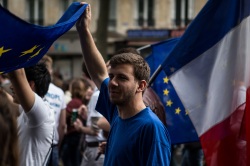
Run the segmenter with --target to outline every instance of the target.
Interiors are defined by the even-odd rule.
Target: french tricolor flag
[[[243,166],[248,165],[247,160],[250,156],[248,149],[249,145],[248,138],[249,131],[250,126],[245,126],[249,115],[246,110],[246,93],[250,83],[250,0],[209,0],[202,10],[188,28],[162,65],[164,70],[170,79],[178,95],[187,111],[200,139],[205,156],[207,166]]]

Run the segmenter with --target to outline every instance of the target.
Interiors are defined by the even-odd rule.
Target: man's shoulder
[[[36,109],[47,110],[52,111],[50,110],[54,110],[50,107],[49,101],[45,100],[47,99],[42,98],[36,94],[35,93],[36,98],[35,96],[35,101],[34,106],[36,106]]]

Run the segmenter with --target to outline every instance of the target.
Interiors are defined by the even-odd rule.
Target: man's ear
[[[35,92],[36,88],[35,87],[35,82],[33,81],[29,81],[29,84],[32,90]]]
[[[137,92],[143,92],[147,87],[147,82],[144,80],[142,80],[138,82],[139,84],[138,89],[137,87]]]

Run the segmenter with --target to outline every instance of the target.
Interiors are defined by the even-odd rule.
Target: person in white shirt
[[[88,111],[87,126],[93,128],[93,130],[97,130],[98,131],[97,135],[92,135],[86,134],[85,139],[86,144],[86,148],[83,155],[81,166],[102,166],[104,163],[104,157],[103,155],[98,158],[97,159],[98,153],[98,147],[100,142],[105,141],[106,141],[106,139],[103,134],[103,131],[97,126],[97,122],[99,118],[103,117],[100,113],[95,110],[96,105],[99,95],[100,91],[99,91],[96,86],[94,92],[92,95],[89,102],[88,107]]]
[[[45,96],[45,99],[49,102],[50,106],[54,111],[55,122],[55,126],[54,128],[55,132],[53,140],[53,144],[52,151],[48,164],[48,166],[58,166],[59,164],[59,148],[65,134],[66,122],[66,106],[64,98],[64,94],[63,90],[52,83],[51,84],[50,82],[48,91]],[[53,78],[53,71],[52,64],[53,66],[53,61],[51,57],[47,55],[44,55],[42,59],[41,58],[40,63],[45,63],[51,77],[51,81]]]
[[[20,165],[31,166],[38,166],[45,165],[50,154],[52,144],[53,136],[54,131],[53,130],[55,122],[54,121],[54,115],[47,102],[46,103],[43,99],[48,90],[49,84],[51,80],[49,72],[44,64],[39,64],[23,69],[19,69],[8,73],[8,75],[12,84],[11,87],[14,102],[19,104],[19,110],[20,114],[18,118],[18,131],[20,151]]]

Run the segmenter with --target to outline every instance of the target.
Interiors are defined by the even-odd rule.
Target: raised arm
[[[86,66],[91,77],[91,78],[99,89],[103,80],[108,77],[108,75],[104,59],[98,50],[95,44],[94,40],[92,36],[89,28],[91,20],[91,8],[89,4],[79,20],[77,21],[76,26],[80,39],[83,55],[84,60],[86,64]],[[82,4],[87,4],[83,2],[82,2]]]
[[[59,147],[61,147],[61,144],[65,134],[66,126],[66,109],[62,109],[60,115],[58,129],[59,138],[59,142],[58,143]]]
[[[14,91],[14,101],[17,102],[19,103],[17,104],[21,104],[25,112],[29,112],[33,105],[35,100],[35,95],[31,88],[32,85],[30,86],[28,81],[27,81],[24,69],[22,68],[8,73],[10,80],[12,84],[12,87]],[[32,82],[31,84],[33,84]]]

